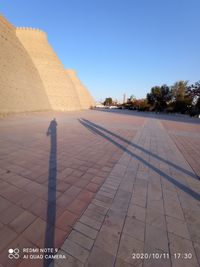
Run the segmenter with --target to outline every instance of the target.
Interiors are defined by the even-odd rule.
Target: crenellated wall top
[[[47,38],[47,36],[46,32],[45,32],[42,30],[37,28],[29,27],[16,27],[16,32],[19,33],[27,35],[25,34],[28,33],[26,34],[30,34],[34,36],[35,34],[39,36],[43,36],[43,37]]]
[[[16,30],[22,30],[33,31],[37,31],[42,33],[46,33],[44,31],[38,28],[28,27],[16,27]]]

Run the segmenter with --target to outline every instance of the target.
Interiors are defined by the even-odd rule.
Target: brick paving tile
[[[166,213],[169,216],[171,216],[181,220],[184,220],[184,216],[181,206],[179,202],[175,201],[172,199],[168,200],[164,200],[164,205]]]
[[[78,180],[74,185],[80,188],[85,188],[89,183],[89,181],[88,180],[84,180],[80,179],[82,180]]]
[[[172,257],[172,266],[186,266],[199,266],[198,263],[195,252],[192,242],[188,240],[177,236],[172,234],[169,234],[169,245],[171,254],[175,256]],[[182,255],[177,261],[176,254],[178,252],[182,254],[187,253],[187,254],[190,253],[192,254],[192,258],[190,259],[186,259],[182,258]]]
[[[5,175],[1,175],[1,179],[8,182],[9,183],[19,188],[22,188],[30,182],[30,180],[16,174],[10,172],[8,173],[3,174]]]
[[[199,224],[200,222],[200,217],[198,209],[198,205],[196,208],[193,204],[192,206],[192,203],[189,203],[189,207],[183,209],[186,222],[189,224],[189,223],[194,224]]]
[[[98,231],[82,223],[78,222],[74,225],[74,227],[73,228],[78,231],[91,238],[91,239],[95,239],[98,233]]]
[[[105,196],[100,193],[98,193],[95,197],[95,199],[99,200],[106,203],[112,203],[113,200],[114,199],[107,196]]]
[[[20,263],[19,267],[28,267],[26,266],[33,267],[43,267],[44,265],[43,260],[37,259],[38,260],[33,260],[31,261],[27,259],[26,261],[26,259],[24,260]]]
[[[56,189],[61,192],[65,192],[66,190],[70,188],[71,185],[63,181],[58,181],[60,182],[57,181],[56,185]]]
[[[93,183],[92,182],[90,183],[86,186],[86,189],[92,192],[97,192],[100,186],[99,184]]]
[[[155,227],[156,226],[146,225],[145,241],[145,245],[146,243],[148,247],[151,247],[162,250],[164,252],[169,252],[168,243],[167,232]]]
[[[111,204],[100,201],[96,199],[93,199],[91,203],[95,205],[95,206],[99,206],[108,210],[110,208]]]
[[[34,202],[29,208],[30,212],[39,217],[41,217],[46,216],[47,206],[48,206],[48,202],[39,198],[38,199],[34,201]]]
[[[81,222],[97,230],[99,230],[101,227],[101,223],[97,221],[94,219],[88,217],[84,215],[78,220]]]
[[[56,226],[60,228],[66,230],[64,229],[68,226],[72,226],[75,223],[78,218],[79,217],[75,214],[71,212],[66,210],[66,211],[59,216],[56,221]]]
[[[55,197],[56,199],[60,196],[61,196],[62,193],[57,190],[49,188],[48,192],[46,192],[43,194],[42,194],[40,198],[44,200],[50,202],[48,203],[52,202],[55,202]]]
[[[45,221],[39,218],[38,218],[21,234],[25,237],[23,238],[26,238],[34,244],[35,244],[37,240],[38,241],[41,236],[45,231],[46,225]]]
[[[23,250],[25,248],[36,248],[32,243],[25,239],[21,236],[19,236],[19,237],[15,239],[10,243],[7,246],[0,254],[0,261],[3,265],[11,267],[18,266],[21,261],[22,263],[24,253]],[[9,259],[8,256],[8,249],[10,249],[11,248],[18,248],[20,252],[20,256],[19,259],[13,261],[13,259]]]
[[[131,218],[127,217],[125,223],[123,230],[123,233],[128,235],[140,241],[144,242],[145,226],[146,225],[142,222],[136,219]]]
[[[12,221],[18,216],[23,213],[24,210],[21,208],[15,205],[12,204],[8,206],[7,209],[5,209],[2,213],[1,211],[0,221],[4,224],[8,224]]]
[[[138,240],[137,240],[130,236],[125,234],[123,234],[121,238],[120,244],[118,252],[117,257],[126,262],[134,266],[141,265],[139,264],[143,261],[142,260],[137,258],[136,255],[136,253],[143,253],[144,249],[144,243]]]
[[[147,209],[150,209],[155,210],[160,213],[164,214],[165,213],[164,210],[163,203],[162,199],[158,200],[149,200],[147,203]]]
[[[24,240],[32,246],[44,247],[46,238],[46,230],[54,234],[53,245],[60,249],[64,242],[66,250],[59,250],[67,256],[66,262],[57,260],[50,267],[63,266],[144,266],[161,266],[165,267],[188,266],[188,260],[176,260],[172,258],[168,260],[143,260],[133,259],[133,253],[158,253],[184,251],[191,251],[193,257],[189,263],[191,267],[200,265],[199,253],[200,249],[200,193],[200,186],[198,178],[200,174],[199,160],[200,152],[200,126],[199,121],[191,118],[167,115],[114,110],[102,112],[94,111],[89,111],[65,113],[58,112],[30,114],[23,116],[9,117],[0,121],[0,144],[1,148],[0,167],[0,234],[4,241],[0,240],[0,256],[3,261],[3,267],[7,266],[5,260],[8,246],[17,246],[16,239],[20,245],[28,246]],[[53,174],[49,172],[49,162],[50,140],[46,135],[46,131],[53,116],[58,121],[57,132],[57,159],[56,187],[54,182],[50,183],[49,179]],[[24,261],[14,263],[15,267],[32,266],[44,266],[43,261]],[[55,220],[49,221],[47,214],[47,208],[55,212]],[[47,229],[47,219],[49,224]]]
[[[108,208],[93,204],[92,202],[88,207],[89,210],[94,211],[102,215],[105,215],[107,213],[108,209]]]
[[[14,240],[17,236],[16,232],[15,232],[7,227],[5,225],[0,231],[0,237],[1,235],[0,244],[0,250],[1,252],[3,248],[4,249],[10,242]]]
[[[77,198],[85,202],[90,202],[92,198],[93,198],[95,194],[87,190],[85,190],[81,191],[81,192],[78,196]]]
[[[66,257],[63,259],[56,259],[53,261],[52,262],[49,266],[50,267],[61,267],[65,266],[70,267],[84,267],[84,264],[64,251],[63,250],[59,250],[57,254],[60,255],[62,255]]]
[[[73,230],[70,234],[68,238],[74,242],[85,248],[89,250],[92,248],[94,241],[95,240],[93,240],[77,231]]]
[[[184,238],[189,239],[191,238],[187,227],[187,223],[185,221],[179,220],[175,218],[167,216],[166,215],[167,228],[168,232],[179,236]]]
[[[88,205],[89,204],[81,200],[77,199],[76,199],[74,200],[73,200],[71,204],[67,207],[68,210],[73,212],[79,215],[83,213],[83,212],[86,208]]]
[[[5,198],[11,200],[11,202],[15,203],[21,199],[23,195],[23,190],[17,188],[17,187],[10,185],[8,185],[8,188],[2,191],[1,195]]]
[[[122,214],[118,212],[113,210],[109,210],[105,217],[105,219],[103,223],[103,225],[110,229],[117,234],[122,231],[123,226],[125,218],[125,214]]]
[[[122,260],[121,258],[116,258],[115,265],[115,267],[130,267],[135,265],[131,264]],[[142,262],[141,264],[139,263],[134,266],[136,266],[141,267],[142,266]]]
[[[146,200],[146,196],[138,195],[134,194],[136,195],[133,195],[131,202],[133,204],[140,206],[144,208],[146,208],[147,203]]]
[[[66,196],[67,195],[70,195],[75,197],[76,196],[81,192],[81,188],[75,186],[71,186],[70,188],[65,191]]]
[[[83,176],[83,174],[84,172],[78,170],[74,170],[72,173],[72,176],[79,178],[79,177]]]
[[[91,210],[90,208],[86,208],[88,209],[84,212],[84,215],[101,223],[104,221],[105,216],[99,213],[94,210]]]
[[[70,176],[66,177],[64,180],[65,182],[70,184],[73,185],[80,180],[76,177]],[[59,179],[59,178],[58,177],[58,179]]]
[[[56,199],[56,204],[61,207],[66,208],[67,208],[68,205],[74,200],[75,196],[66,194],[63,193],[60,197],[58,197],[57,201]]]
[[[89,251],[80,246],[76,243],[75,244],[72,240],[68,239],[67,239],[62,246],[62,250],[66,251],[68,253],[74,257],[76,258],[83,263],[85,263],[89,255]]]
[[[25,209],[29,208],[37,199],[38,198],[30,193],[25,192],[24,191],[23,196],[20,200],[16,202],[17,205]]]
[[[99,190],[98,193],[98,195],[104,196],[112,199],[114,198],[115,193],[107,192],[103,190]]]
[[[54,246],[55,248],[59,248],[61,247],[63,243],[66,239],[71,231],[71,227],[69,227],[66,229],[64,231],[56,227],[55,229],[54,227],[54,235],[55,233],[54,240]]]
[[[131,217],[144,222],[145,221],[146,209],[145,209],[141,207],[136,205],[132,205],[130,204],[128,209],[127,216]]]
[[[190,235],[192,241],[199,243],[200,243],[200,235],[199,230],[200,224],[187,224]]]
[[[22,213],[12,221],[9,225],[15,232],[20,233],[24,231],[36,218],[36,216],[35,216],[29,212],[27,211],[25,211]]]
[[[128,207],[128,202],[125,201],[125,202],[119,200],[115,200],[115,202],[113,202],[111,206],[110,205],[111,210],[121,213],[126,214]]]
[[[196,243],[194,243],[194,248],[198,262],[199,266],[200,264],[200,244]]]
[[[111,254],[95,246],[90,254],[90,255],[86,264],[84,265],[88,267],[94,267],[92,266],[99,267],[103,267],[101,266],[108,267],[112,266],[114,265],[115,257]]]
[[[100,185],[104,182],[105,178],[99,177],[95,177],[91,179],[91,182],[98,184],[100,184]]]
[[[147,253],[147,255],[154,255],[156,256],[151,256],[147,259],[144,259],[143,266],[146,267],[154,267],[154,266],[158,267],[162,266],[166,267],[170,267],[171,265],[171,261],[170,256],[168,259],[168,254],[167,254],[164,252],[162,250],[146,246],[145,249],[145,253]]]
[[[112,231],[112,229],[107,227],[108,226],[103,226],[98,234],[97,238],[95,242],[95,245],[100,248],[106,251],[115,256],[117,252],[118,245],[120,237],[120,233],[116,233],[115,231]]]
[[[166,220],[164,215],[156,211],[151,209],[147,209],[146,214],[146,223],[156,227],[162,230],[166,231],[166,223],[165,219]]]
[[[66,226],[64,230],[54,226],[52,226],[48,228],[48,232],[53,233],[52,238],[52,242],[51,247],[57,248],[59,249],[62,245],[65,240],[68,236],[72,229],[70,226]],[[41,233],[40,237],[35,243],[39,248],[43,248],[47,245],[45,245],[46,241],[46,230]]]
[[[8,209],[8,208],[11,204],[9,201],[1,197],[0,198],[0,213],[4,210]]]

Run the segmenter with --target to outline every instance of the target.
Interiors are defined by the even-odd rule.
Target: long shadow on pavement
[[[118,115],[127,115],[139,117],[150,118],[158,120],[174,121],[176,122],[185,123],[200,124],[200,122],[199,118],[190,117],[189,115],[175,114],[170,114],[162,113],[156,114],[155,112],[147,111],[141,111],[141,112],[133,110],[129,110],[125,109],[126,110],[116,109],[102,109],[98,108],[100,109],[94,109],[99,112],[103,112],[110,113]]]
[[[53,248],[54,250],[55,229],[56,209],[56,189],[57,167],[57,123],[55,119],[53,119],[50,123],[47,133],[47,136],[50,136],[50,147],[49,166],[48,187],[48,198],[47,215],[46,224],[45,237],[44,248]],[[43,267],[47,267],[50,264],[51,260],[47,259],[44,258]],[[48,252],[47,251],[46,255],[53,254]],[[52,267],[55,265],[52,261]]]
[[[153,153],[138,145],[129,141],[122,137],[114,133],[103,127],[85,119],[80,119],[90,125],[103,131],[121,140],[129,145],[138,149],[159,160],[171,166],[189,176],[198,180],[199,180],[199,177],[193,173],[188,170],[183,168],[183,167],[177,165],[172,162],[169,161]]]
[[[109,141],[122,150],[131,156],[135,158],[157,173],[164,178],[173,184],[181,190],[188,194],[195,199],[199,201],[200,201],[200,194],[199,194],[193,190],[181,183],[172,177],[165,173],[148,162],[141,157],[130,151],[129,149],[115,141],[110,137],[103,133],[99,130],[90,123],[89,122],[88,124],[86,120],[79,119],[79,122],[89,130],[96,134],[97,134],[102,137]]]

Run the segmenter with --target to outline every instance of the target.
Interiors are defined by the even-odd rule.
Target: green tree
[[[136,99],[137,98],[133,95],[132,94],[128,100],[133,103]]]
[[[149,111],[150,105],[148,104],[148,100],[146,99],[138,99],[140,100],[136,100],[139,112],[140,111]]]
[[[171,92],[170,88],[166,85],[165,84],[160,87],[161,86],[155,86],[151,88],[151,92],[147,94],[147,100],[150,105],[157,111],[162,111],[167,108],[167,103],[170,101],[171,97]]]
[[[192,104],[192,98],[190,94],[188,94],[188,81],[177,81],[172,87],[172,94],[173,98],[172,98],[174,105],[174,111],[177,112],[186,113],[189,109]]]
[[[112,98],[110,97],[108,98],[106,98],[103,104],[106,106],[111,106],[113,102]]]
[[[188,82],[186,81],[178,81],[177,83],[176,81],[172,87],[172,91],[174,100],[177,101],[184,101],[185,96],[187,93],[187,86]]]
[[[191,115],[195,115],[199,113],[200,111],[200,81],[199,81],[194,84],[190,85],[188,88],[188,93],[192,99],[192,104],[193,104],[192,106]]]

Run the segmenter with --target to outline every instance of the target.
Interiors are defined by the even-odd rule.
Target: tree
[[[147,100],[150,105],[153,106],[154,109],[158,111],[162,111],[163,110],[167,107],[167,103],[170,101],[171,97],[171,92],[170,88],[166,85],[165,84],[160,87],[161,86],[155,86],[151,88],[151,92],[147,94]]]
[[[137,99],[138,110],[141,111],[149,111],[150,105],[148,103],[147,99],[139,99],[138,101]]]
[[[110,97],[108,98],[106,98],[103,104],[106,106],[111,106],[113,102],[112,98]]]
[[[174,105],[174,110],[175,112],[179,112],[184,113],[188,111],[192,104],[192,98],[188,93],[188,81],[178,81],[172,86],[172,90],[173,100],[172,98]]]
[[[194,84],[190,85],[188,88],[188,93],[192,99],[192,105],[193,103],[192,111],[191,113],[195,115],[199,113],[200,111],[200,81],[199,81]]]
[[[183,101],[185,97],[185,96],[187,93],[187,87],[188,81],[178,81],[177,83],[176,81],[172,87],[172,91],[174,100],[177,101]]]
[[[200,101],[200,81],[196,82],[196,83],[189,86],[188,89],[188,94],[192,97],[194,104],[198,104],[196,103],[200,102],[199,99]]]
[[[133,95],[132,94],[128,100],[129,101],[132,103],[136,100],[136,97]]]
[[[196,83],[191,85],[191,86],[188,87],[188,91],[191,91],[194,97],[195,96],[200,97],[200,81],[196,82]]]

